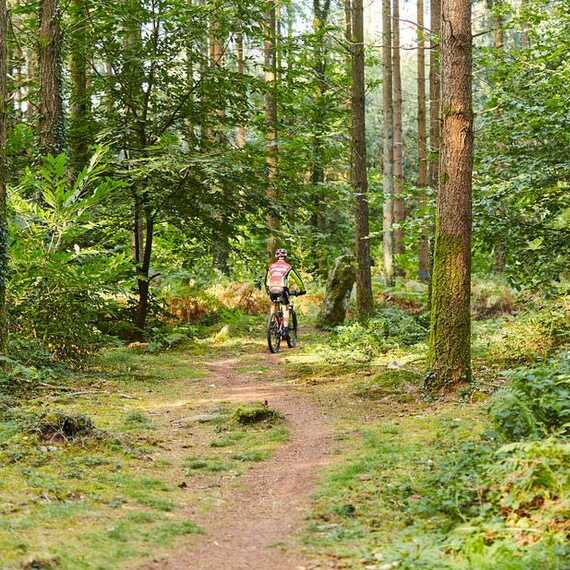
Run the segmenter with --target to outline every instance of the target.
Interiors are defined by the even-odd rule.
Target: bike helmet
[[[286,249],[280,248],[276,250],[275,255],[276,259],[286,259],[288,255],[288,253]]]

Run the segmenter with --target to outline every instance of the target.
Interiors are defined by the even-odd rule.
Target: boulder
[[[347,307],[350,294],[355,282],[356,276],[356,265],[354,256],[347,254],[337,258],[334,266],[329,275],[327,284],[326,295],[320,310],[317,321],[318,328],[330,328],[341,324],[345,321]]]

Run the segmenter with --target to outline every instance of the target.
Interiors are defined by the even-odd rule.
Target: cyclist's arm
[[[266,273],[264,279],[264,286],[267,293],[269,290],[268,286],[269,268],[266,271]]]
[[[303,294],[306,293],[306,290],[302,280],[300,276],[296,271],[297,270],[292,269],[289,275],[289,279],[293,282],[297,289],[299,294]]]

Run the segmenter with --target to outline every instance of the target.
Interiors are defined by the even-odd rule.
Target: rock
[[[325,300],[323,301],[317,321],[317,325],[321,328],[330,328],[342,324],[345,320],[348,301],[356,278],[356,266],[354,256],[347,254],[337,258],[334,266],[329,275],[326,292]]]

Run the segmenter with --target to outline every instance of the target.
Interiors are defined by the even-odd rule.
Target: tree
[[[267,245],[269,258],[272,260],[277,242],[276,231],[278,227],[278,218],[275,212],[277,205],[276,181],[278,164],[277,97],[277,20],[275,0],[269,0],[265,15],[264,30],[264,60],[265,90],[266,148],[266,166],[267,196],[269,204],[269,211],[267,221],[269,232],[269,237]]]
[[[431,0],[430,10],[430,40],[429,85],[430,109],[430,130],[429,137],[430,145],[429,168],[429,181],[430,187],[434,190],[438,187],[439,173],[440,119],[440,92],[441,88],[440,71],[440,45],[441,23],[441,0]]]
[[[7,83],[8,79],[8,16],[6,0],[0,0],[0,354],[6,354],[7,336],[6,303],[6,294],[8,270],[8,231],[6,186],[7,182],[7,131],[9,96]]]
[[[394,141],[393,137],[394,131],[393,106],[392,63],[391,0],[383,0],[383,87],[383,129],[384,133],[383,150],[383,180],[384,194],[383,217],[383,237],[384,271],[385,282],[387,286],[393,285],[394,273],[394,267],[393,222],[394,171]]]
[[[404,250],[404,238],[402,225],[405,219],[405,210],[403,197],[404,187],[403,156],[402,127],[402,86],[400,56],[400,21],[399,0],[393,0],[392,29],[393,48],[392,53],[393,91],[393,146],[394,178],[393,221],[395,225],[393,232],[393,246],[395,254],[402,254]]]
[[[72,167],[75,173],[81,171],[88,161],[88,153],[92,132],[90,123],[91,103],[88,87],[88,77],[87,73],[88,59],[88,39],[87,35],[88,7],[87,0],[73,0],[70,6],[70,10],[72,18],[71,41],[72,48],[71,53],[70,72],[72,83],[71,110],[71,116],[69,137],[72,162]]]
[[[40,148],[44,154],[58,154],[63,151],[65,139],[64,134],[64,119],[62,97],[62,57],[61,53],[62,45],[61,18],[59,9],[58,0],[40,0],[39,9],[39,19],[40,25],[39,32],[38,53],[40,84],[39,126]]]
[[[437,203],[429,354],[430,379],[429,387],[434,390],[471,381],[470,310],[473,147],[471,5],[469,0],[442,0],[442,32],[441,45],[442,67],[442,106],[443,112],[440,170],[440,181]]]
[[[426,202],[427,170],[427,144],[426,121],[425,48],[424,9],[424,0],[417,0],[417,34],[418,40],[417,63],[417,91],[418,113],[418,171],[417,186],[420,205],[425,206]],[[430,272],[429,245],[429,235],[424,223],[422,223],[418,241],[418,276],[421,281],[428,281]]]
[[[357,305],[359,316],[365,317],[372,311],[373,303],[371,280],[369,230],[368,183],[366,159],[365,122],[365,96],[363,6],[363,0],[352,0],[352,90],[351,96],[352,104],[352,171],[351,176],[353,191],[355,196],[357,279]]]

